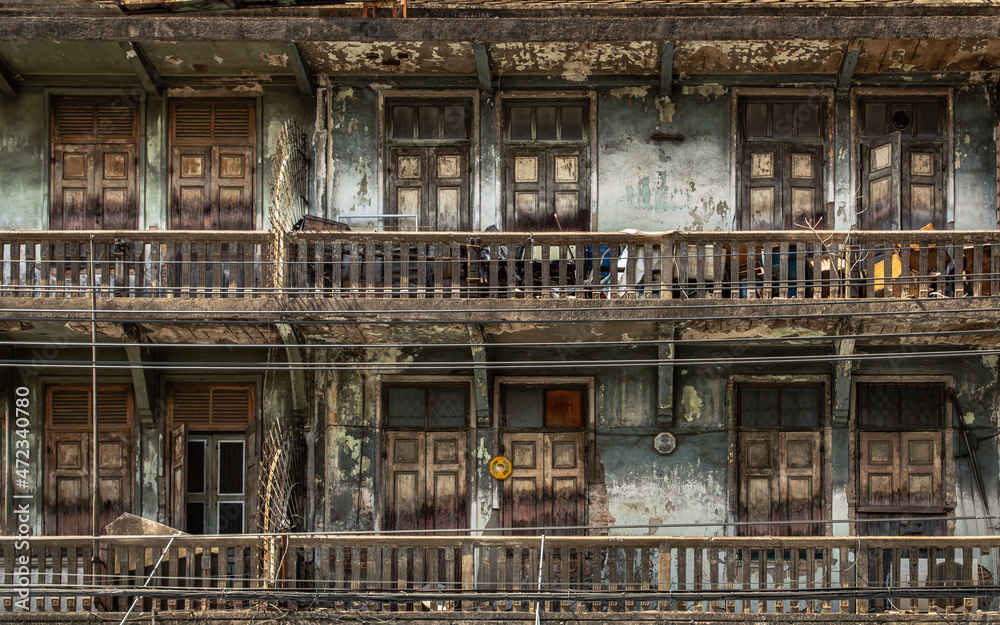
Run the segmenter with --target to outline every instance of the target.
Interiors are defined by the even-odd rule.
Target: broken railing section
[[[82,297],[95,289],[98,297],[157,298],[337,297],[358,298],[512,298],[671,299],[706,298],[795,300],[985,296],[1000,293],[1000,236],[994,231],[823,232],[815,231],[751,232],[585,233],[420,233],[288,232],[279,256],[269,247],[269,232],[120,231],[116,232],[6,232],[0,232],[0,297]]]
[[[275,536],[175,536],[155,536],[102,538],[96,566],[91,558],[91,537],[49,537],[29,539],[31,609],[38,612],[123,611],[135,602],[137,611],[246,609],[265,602],[296,609],[321,608],[374,611],[466,611],[533,612],[536,607],[548,612],[700,612],[793,614],[857,614],[905,611],[925,613],[996,612],[999,589],[994,580],[1000,537],[802,537],[717,538],[648,536],[596,537],[547,536],[543,548],[540,537],[481,537],[286,535]],[[17,564],[14,537],[0,538],[0,585],[12,590]],[[275,570],[265,573],[261,556],[266,541],[277,541],[283,555]],[[5,598],[2,610],[12,610],[12,599]]]

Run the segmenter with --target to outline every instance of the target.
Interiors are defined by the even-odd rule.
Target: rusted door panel
[[[796,521],[822,519],[821,454],[820,432],[814,432],[782,432],[779,436],[781,446],[780,453],[780,465],[779,488],[781,508],[783,508],[785,520]],[[793,523],[788,526],[788,533],[792,535],[811,535],[822,534],[821,526],[808,524]]]
[[[388,455],[389,461],[387,468],[388,473],[387,528],[391,530],[417,530],[426,529],[425,500],[425,437],[423,432],[389,431],[387,438]]]
[[[778,507],[779,497],[777,467],[778,437],[777,433],[767,432],[746,432],[740,434],[740,472],[741,476],[740,501],[740,520],[749,523],[777,520],[772,516]],[[773,533],[774,527],[765,525],[747,525],[745,531],[750,535],[767,535]]]
[[[90,435],[84,432],[47,433],[46,450],[45,523],[46,533],[52,535],[87,535],[91,532],[90,511]]]
[[[469,229],[469,181],[468,148],[443,146],[427,149],[427,162],[429,166],[429,193],[424,209],[426,214],[421,216],[421,222],[438,231],[463,231]]]
[[[217,146],[212,148],[213,173],[212,188],[213,208],[208,228],[226,230],[243,230],[254,229],[253,192],[253,176],[252,147]]]
[[[466,440],[464,432],[428,431],[426,435],[426,483],[427,518],[424,526],[434,529],[456,529],[468,527],[468,502],[466,468]]]
[[[95,201],[97,205],[93,213],[96,220],[94,229],[137,229],[137,223],[136,148],[134,144],[96,145],[95,156]]]
[[[547,151],[547,185],[548,189],[544,222],[548,230],[583,231],[590,231],[590,215],[588,194],[589,174],[589,167],[585,148],[554,148]]]
[[[52,197],[50,213],[50,230],[83,230],[93,228],[93,217],[91,210],[96,203],[94,191],[94,169],[95,147],[91,145],[53,145],[52,166]]]
[[[546,160],[547,154],[545,148],[531,148],[520,147],[508,149],[506,160],[507,181],[505,229],[513,231],[538,231],[545,230],[547,209]]]
[[[941,230],[946,228],[945,202],[943,197],[944,181],[944,160],[940,143],[936,142],[908,142],[902,146],[901,162],[901,175],[902,229],[918,230],[930,224],[934,229]]]
[[[413,230],[430,230],[430,224],[426,223],[425,206],[429,192],[426,157],[427,149],[411,147],[392,148],[389,153],[390,162],[388,168],[389,175],[388,212],[394,214],[415,216],[399,220],[395,225],[398,229]]]
[[[859,436],[859,470],[858,474],[859,490],[859,506],[890,507],[897,505],[900,480],[899,448],[899,434],[892,432],[861,432]]]
[[[828,228],[829,224],[822,223],[825,213],[825,198],[823,184],[824,158],[824,147],[818,146],[792,144],[784,146],[783,155],[782,207],[783,213],[775,228],[788,230],[799,229],[811,226],[815,228]]]
[[[180,146],[172,148],[171,157],[171,207],[170,228],[177,230],[203,230],[208,228],[211,223],[211,186],[212,148],[207,146]]]
[[[942,483],[942,432],[900,432],[900,505],[906,507],[943,507],[944,503]]]
[[[545,433],[545,471],[546,493],[551,503],[551,509],[546,524],[555,527],[571,527],[584,525],[586,521],[585,510],[585,498],[586,490],[584,466],[584,432],[579,432]],[[557,533],[578,533],[575,529]]]
[[[564,527],[586,525],[586,493],[583,432],[535,433],[505,433],[505,447],[512,464],[512,475],[504,481],[504,517],[506,527]],[[571,529],[563,533],[573,533]]]
[[[91,432],[49,432],[46,436],[46,516],[46,533],[53,535],[86,535],[91,533]],[[98,483],[99,526],[102,528],[125,512],[132,512],[132,480],[133,476],[131,434],[128,430],[101,431],[98,449],[98,463],[100,476]]]
[[[862,155],[862,183],[863,207],[858,219],[858,225],[863,229],[896,230],[900,228],[901,185],[900,174],[901,133],[895,132],[886,137],[867,141],[863,144]]]

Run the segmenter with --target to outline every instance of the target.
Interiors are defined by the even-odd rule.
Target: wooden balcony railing
[[[31,297],[89,297],[93,291],[99,297],[122,298],[240,298],[265,296],[270,293],[270,235],[265,232],[115,231],[88,232],[57,231],[0,231],[0,296]]]
[[[680,299],[696,298],[825,300],[829,299],[952,297],[994,295],[1000,291],[1000,231],[849,232],[845,231],[608,233],[413,233],[291,232],[281,238],[281,244],[267,232],[122,231],[118,232],[0,232],[0,296],[59,297],[86,296],[144,298],[238,298],[274,296],[306,298],[583,298]]]
[[[104,537],[100,540],[97,566],[92,563],[93,541],[88,537],[32,538],[20,546],[16,537],[0,537],[0,587],[5,611],[13,610],[19,588],[27,588],[32,612],[125,611],[137,596],[140,609],[161,611],[239,609],[264,601],[299,609],[318,607],[346,610],[384,611],[529,612],[673,612],[799,614],[864,614],[898,611],[923,613],[996,612],[1000,589],[994,580],[999,537],[887,537],[711,538],[643,536],[613,537],[546,537],[544,545],[539,537],[476,537],[286,535],[213,537],[185,536]],[[30,562],[24,569],[20,563],[22,555]]]

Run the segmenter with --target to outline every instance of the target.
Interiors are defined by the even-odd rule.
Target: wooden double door
[[[390,530],[468,529],[468,511],[469,505],[466,432],[462,430],[390,430],[387,437],[388,457],[387,504],[386,527]]]
[[[561,431],[557,432],[506,432],[503,437],[504,447],[512,464],[512,475],[503,482],[503,525],[508,528],[545,528],[545,534],[578,534],[580,530],[552,528],[568,528],[584,526],[586,522],[585,433],[581,431]]]

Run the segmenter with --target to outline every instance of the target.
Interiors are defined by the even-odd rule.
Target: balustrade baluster
[[[659,274],[660,290],[660,299],[673,299],[673,281],[674,253],[675,244],[673,235],[668,235],[661,238],[659,244],[659,262],[660,270]]]
[[[706,295],[706,249],[704,243],[700,242],[696,244],[696,296],[703,299]]]
[[[786,242],[781,242],[778,246],[778,296],[783,299],[789,297],[789,244]]]
[[[694,559],[693,578],[693,583],[696,594],[700,597],[703,586],[703,581],[705,577],[704,572],[704,548],[700,545],[696,545],[693,550]],[[694,612],[704,612],[704,605],[700,598],[694,602]]]

